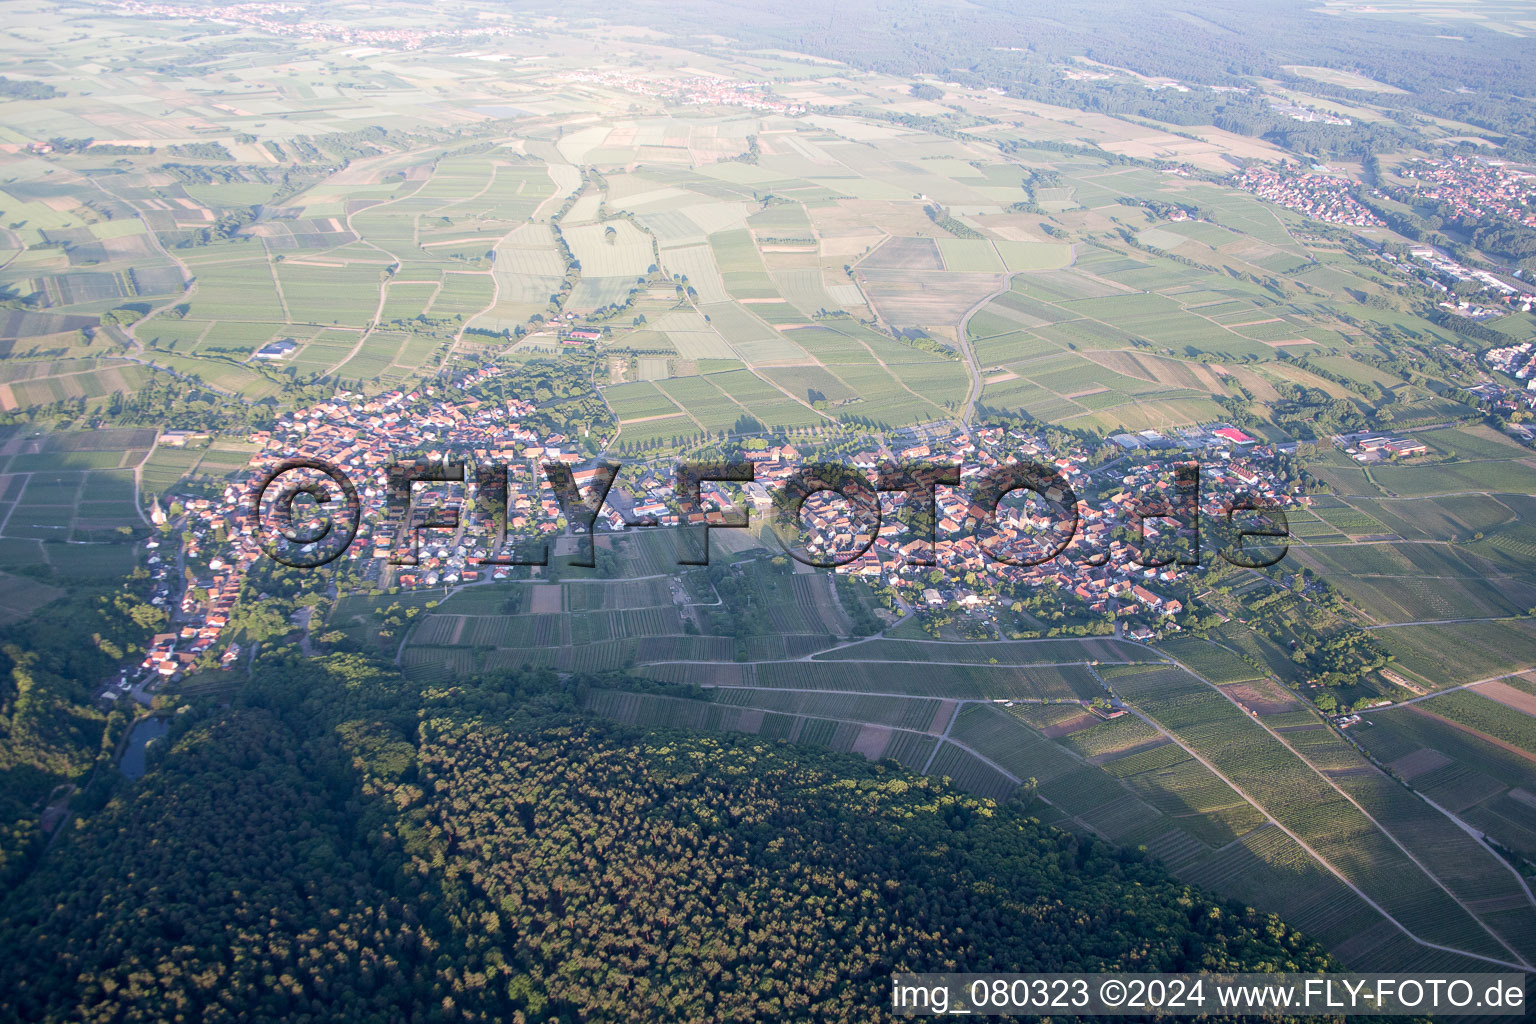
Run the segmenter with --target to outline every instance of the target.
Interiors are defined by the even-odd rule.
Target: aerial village
[[[1277,168],[1253,163],[1235,181],[1236,186],[1265,200],[1302,213],[1311,218],[1328,223],[1361,227],[1385,226],[1383,222],[1354,196],[1355,184],[1346,178],[1322,174],[1303,174],[1283,167]]]
[[[669,102],[688,105],[730,106],[790,116],[806,113],[806,107],[774,95],[769,85],[750,82],[740,82],[714,75],[700,75],[677,77],[616,71],[580,71],[564,76],[565,80],[595,84],[632,94],[664,98]]]
[[[492,23],[478,25],[471,29],[414,27],[370,29],[307,19],[314,9],[308,5],[282,2],[262,2],[223,4],[193,9],[184,4],[157,2],[153,0],[121,0],[117,5],[122,14],[185,20],[191,12],[201,19],[242,25],[280,36],[357,45],[388,47],[405,50],[416,50],[430,42],[453,39],[516,35],[526,31]]]
[[[1447,204],[1453,216],[1492,221],[1501,219],[1536,228],[1536,174],[1518,168],[1502,160],[1478,156],[1454,155],[1444,159],[1419,159],[1404,165],[1398,172],[1400,176],[1414,180],[1416,200]]]
[[[808,553],[847,552],[834,571],[888,586],[908,608],[955,607],[983,616],[1011,589],[1051,585],[1095,614],[1140,613],[1126,635],[1146,640],[1178,626],[1172,620],[1184,607],[1170,589],[1182,570],[1178,565],[1146,567],[1115,529],[1141,525],[1140,500],[1171,487],[1174,464],[1199,463],[1201,513],[1224,517],[1235,493],[1247,493],[1276,508],[1303,506],[1309,499],[1287,493],[1272,471],[1277,449],[1227,424],[1163,434],[1117,434],[1100,452],[1051,450],[1040,435],[999,427],[898,432],[890,437],[861,435],[868,447],[851,458],[853,466],[866,472],[887,461],[959,465],[961,484],[935,488],[935,544],[913,533],[897,514],[906,496],[888,492],[876,530],[843,499],[812,496],[801,519]],[[139,668],[138,686],[176,677],[214,650],[226,667],[242,656],[238,647],[221,639],[248,569],[263,557],[263,524],[253,520],[250,504],[257,482],[290,459],[314,459],[343,471],[356,487],[363,514],[344,556],[362,562],[360,576],[381,589],[453,588],[498,580],[529,571],[504,564],[512,543],[555,538],[571,529],[540,464],[565,463],[585,497],[595,474],[591,458],[563,434],[539,434],[521,421],[535,413],[533,404],[515,400],[454,404],[424,388],[369,397],[346,394],[283,417],[274,428],[251,437],[263,446],[241,478],[217,496],[167,496],[172,514],[155,499],[154,521],[175,523],[185,544],[174,559],[190,571],[183,595],[169,595],[180,628],[155,637]],[[816,453],[809,447],[756,438],[738,457],[754,464],[754,481],[742,485],[703,483],[700,507],[682,515],[676,496],[673,462],[626,463],[592,526],[596,531],[625,531],[647,517],[661,526],[724,526],[731,511],[747,505],[758,528],[773,508],[772,494]],[[407,512],[390,501],[386,469],[394,460],[507,466],[506,537],[499,548],[487,515],[461,514],[457,529],[422,528],[431,509],[462,508],[477,493],[473,484],[417,483]],[[995,517],[973,501],[978,475],[1004,462],[1034,461],[1057,473],[1078,498],[1076,534],[1061,532],[1071,513],[1035,499],[1000,501]],[[465,390],[502,370],[487,365],[455,384]],[[1148,517],[1147,538],[1171,520]],[[781,554],[770,544],[763,557]]]

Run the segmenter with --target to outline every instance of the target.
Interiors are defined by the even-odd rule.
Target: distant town
[[[198,20],[236,24],[291,38],[412,50],[441,40],[517,35],[520,31],[505,26],[486,24],[470,29],[442,28],[402,28],[372,29],[308,20],[306,16],[314,9],[310,5],[278,2],[239,3],[197,7],[176,3],[144,2],[140,0],[124,0],[116,5],[123,14],[185,21]]]
[[[1502,218],[1529,227],[1536,227],[1536,175],[1498,159],[1457,155],[1444,159],[1421,159],[1410,162],[1399,169],[1398,174],[1416,181],[1415,195],[1422,201],[1444,203],[1455,215],[1473,218]]]
[[[581,71],[566,76],[567,81],[592,83],[636,95],[651,96],[681,105],[713,105],[742,108],[787,115],[797,115],[806,112],[806,106],[774,96],[769,85],[764,83],[742,82],[711,75],[677,76],[611,71]]]

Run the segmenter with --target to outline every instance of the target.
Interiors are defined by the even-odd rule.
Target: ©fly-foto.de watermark
[[[795,467],[766,497],[764,509],[786,554],[814,568],[838,568],[862,558],[880,534],[885,515],[881,495],[899,494],[908,512],[913,539],[902,555],[910,565],[936,565],[937,488],[964,488],[971,535],[988,559],[1009,566],[1036,566],[1062,556],[1079,534],[1084,507],[1071,483],[1055,467],[1036,460],[1004,461],[967,474],[956,464],[891,460],[869,470],[838,462],[814,462]],[[394,565],[414,565],[419,538],[425,530],[474,531],[485,543],[487,554],[475,560],[486,566],[548,565],[548,543],[509,532],[510,495],[516,483],[528,484],[528,467],[492,462],[414,460],[380,466],[381,480],[369,481],[367,490],[384,494],[383,523],[371,524],[401,543],[388,560]],[[246,526],[264,553],[287,566],[316,568],[340,557],[359,535],[365,507],[348,472],[319,458],[286,458],[253,480],[246,501]],[[1202,497],[1200,464],[1186,461],[1172,466],[1170,486],[1137,494],[1115,511],[1133,526],[1134,561],[1144,568],[1201,564]],[[708,565],[710,530],[748,528],[750,511],[719,499],[717,485],[753,485],[757,474],[754,461],[678,462],[672,474],[668,521],[691,532],[678,559],[679,566]],[[574,565],[595,566],[592,536],[623,465],[602,460],[579,475],[565,462],[541,462],[535,471],[552,491],[568,530],[579,542]],[[1255,493],[1239,492],[1224,497],[1219,515],[1227,542],[1217,553],[1230,563],[1249,568],[1272,566],[1286,554],[1287,521],[1277,501]],[[417,485],[462,487],[469,499],[449,507],[428,507],[417,502]],[[619,506],[625,528],[664,526],[663,517]],[[1087,565],[1103,564],[1109,553],[1090,550],[1079,555]],[[1016,495],[1028,498],[1028,510],[1004,509]],[[1179,540],[1175,551],[1149,542],[1149,537]]]
[[[1215,1016],[1334,1016],[1360,1014],[1395,1016],[1523,1016],[1526,1011],[1526,978],[1518,973],[1439,974],[1060,974],[896,974],[890,981],[890,1009],[896,1016],[1057,1014],[1152,1017]]]

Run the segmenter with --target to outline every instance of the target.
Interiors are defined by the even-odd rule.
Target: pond
[[[150,717],[141,720],[134,725],[129,735],[126,748],[121,758],[119,766],[123,774],[131,779],[137,779],[146,772],[146,750],[150,741],[162,738],[171,730],[169,720],[157,717]]]

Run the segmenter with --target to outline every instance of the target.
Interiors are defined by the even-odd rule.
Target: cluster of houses
[[[1137,503],[1167,486],[1174,464],[1201,450],[1219,457],[1201,461],[1200,507],[1207,514],[1224,515],[1234,492],[1245,491],[1282,507],[1305,501],[1284,493],[1267,466],[1275,451],[1236,428],[1220,424],[1182,432],[1175,443],[1161,436],[1133,435],[1146,447],[1171,448],[1127,460],[1119,457],[1093,471],[1086,450],[1050,451],[1044,438],[1021,431],[990,428],[876,441],[847,461],[865,472],[890,461],[959,465],[961,485],[935,488],[935,544],[911,534],[898,515],[885,515],[873,531],[855,521],[849,502],[835,499],[807,502],[806,544],[809,551],[863,551],[835,570],[889,585],[918,606],[935,602],[984,611],[1008,585],[1053,584],[1097,612],[1132,606],[1161,619],[1179,614],[1183,604],[1165,591],[1179,569],[1138,565],[1131,547],[1113,536],[1116,527],[1138,524]],[[141,667],[169,678],[219,644],[246,570],[261,556],[261,524],[252,521],[249,505],[253,484],[291,458],[315,459],[340,470],[355,484],[363,514],[345,556],[369,562],[365,574],[391,587],[430,588],[506,577],[513,569],[494,563],[508,552],[497,548],[483,503],[475,515],[460,513],[458,529],[418,529],[429,510],[455,508],[479,493],[475,485],[416,483],[408,511],[388,487],[387,466],[399,459],[506,466],[506,543],[551,540],[566,529],[559,501],[540,464],[565,463],[584,496],[598,472],[564,435],[543,435],[524,423],[536,408],[520,400],[450,402],[427,387],[371,397],[346,394],[284,416],[269,430],[252,435],[262,445],[243,480],[229,484],[219,498],[183,497],[187,564],[208,566],[181,600],[182,628],[156,637]],[[620,531],[647,517],[660,525],[722,525],[743,501],[759,516],[771,514],[774,494],[813,455],[793,444],[749,442],[739,457],[754,464],[754,480],[743,485],[703,483],[699,507],[680,508],[673,464],[625,464],[594,524],[598,531]],[[975,503],[974,488],[980,473],[1017,459],[1038,462],[1053,470],[1079,496],[1077,533],[1059,554],[1036,565],[1010,565],[988,556],[999,549],[1015,561],[1038,558],[1058,546],[1061,525],[1041,504],[1005,503],[994,517]],[[456,384],[466,390],[501,370],[483,367]],[[231,644],[220,655],[226,665],[240,654]],[[1109,495],[1095,508],[1084,497],[1095,492]],[[937,567],[947,582],[937,587],[930,576]],[[898,508],[905,495],[893,491],[887,499]]]
[[[1219,458],[1200,467],[1200,508],[1206,515],[1225,515],[1234,493],[1247,493],[1281,508],[1307,502],[1286,493],[1266,466],[1275,452],[1232,426],[1219,425],[1189,431],[1176,458],[1151,458],[1126,469],[1089,470],[1086,451],[1056,452],[1038,435],[995,428],[964,431],[911,443],[883,444],[853,455],[849,463],[867,473],[888,462],[951,464],[960,466],[960,486],[934,488],[935,542],[912,534],[899,515],[883,513],[878,526],[846,500],[821,494],[807,501],[802,519],[804,552],[822,562],[837,561],[836,571],[888,586],[914,606],[952,606],[984,613],[1003,589],[1049,584],[1080,599],[1091,612],[1112,611],[1111,600],[1165,619],[1184,610],[1180,601],[1155,589],[1178,580],[1177,566],[1150,568],[1137,563],[1134,549],[1111,536],[1117,527],[1136,525],[1148,495],[1167,489],[1174,464],[1188,461],[1187,451],[1212,451]],[[982,473],[1012,460],[1033,460],[1055,471],[1079,498],[1076,534],[1065,534],[1062,519],[1044,507],[1000,507],[996,516],[976,503],[975,486]],[[627,514],[656,516],[662,523],[723,525],[730,502],[722,487],[703,487],[704,508],[678,518],[668,468],[639,467],[632,481],[640,493]],[[744,453],[755,464],[753,481],[740,489],[755,512],[769,514],[773,495],[805,461],[806,453],[787,443]],[[625,530],[627,512],[609,504],[598,521],[604,529]],[[1010,564],[991,557],[997,551],[1014,562],[1037,561],[1070,538],[1070,543],[1054,557],[1030,566]],[[1097,509],[1080,499],[1094,489],[1116,491]],[[907,501],[903,493],[891,491],[881,511],[893,513]],[[932,582],[934,569],[941,570],[943,585]],[[1050,501],[1066,496],[1046,491]]]
[[[1235,185],[1265,200],[1298,211],[1315,220],[1342,225],[1365,227],[1385,226],[1383,222],[1355,197],[1355,184],[1346,178],[1322,174],[1301,174],[1285,167],[1277,168],[1253,163],[1237,177]]]
[[[116,5],[123,14],[181,20],[194,16],[207,20],[240,24],[278,35],[329,42],[413,50],[418,49],[429,42],[453,38],[515,35],[519,31],[507,26],[489,23],[470,29],[403,27],[371,29],[311,21],[303,16],[313,12],[309,5],[277,2],[259,2],[227,4],[196,8],[180,3],[145,2],[141,0],[122,0]]]
[[[632,94],[659,97],[674,103],[697,105],[731,106],[792,116],[805,113],[806,106],[775,95],[767,84],[735,81],[712,75],[699,75],[687,77],[668,77],[630,72],[606,71],[582,71],[566,76],[568,80],[595,84]]]
[[[1138,563],[1136,551],[1113,536],[1117,527],[1138,525],[1149,496],[1169,490],[1173,466],[1185,457],[1142,461],[1127,469],[1088,470],[1086,452],[1052,453],[1042,438],[999,428],[957,434],[905,450],[867,453],[859,458],[872,465],[885,457],[949,459],[962,465],[961,487],[937,489],[937,542],[932,549],[893,517],[885,518],[869,549],[837,570],[880,582],[908,595],[912,604],[980,609],[997,601],[1000,590],[1049,584],[1080,599],[1090,612],[1110,612],[1119,607],[1138,607],[1157,619],[1175,616],[1184,609],[1181,601],[1157,590],[1179,579],[1178,566],[1150,567]],[[1032,561],[1049,554],[1067,538],[1060,519],[1042,505],[999,512],[988,529],[989,510],[976,504],[970,484],[982,473],[1014,456],[1042,463],[1060,475],[1079,496],[1077,529],[1060,553],[1033,566],[994,561],[989,552],[1002,551],[1015,562]],[[1200,468],[1199,506],[1204,515],[1225,515],[1234,493],[1249,493],[1280,508],[1306,502],[1283,492],[1260,458],[1223,458]],[[823,550],[856,550],[863,541],[848,503],[835,501],[808,524],[812,543]],[[1080,499],[1094,489],[1113,492],[1098,508]],[[944,585],[933,584],[929,556],[943,572]],[[1169,495],[1168,508],[1178,509],[1177,499]],[[961,586],[964,579],[978,580],[978,586]]]
[[[208,561],[209,576],[185,587],[178,606],[184,623],[179,630],[154,635],[138,668],[150,680],[173,678],[189,668],[218,642],[237,600],[244,573],[255,560],[258,553],[254,547],[236,545],[228,554],[214,554]],[[189,497],[182,499],[189,521],[211,519],[219,503],[204,497]],[[197,559],[210,539],[192,532],[182,553],[190,560]],[[151,504],[150,519],[157,526],[165,525],[170,519],[157,497]],[[159,565],[169,574],[169,569],[157,552],[161,541],[151,539],[148,543],[152,572]],[[239,646],[229,643],[221,654],[221,663],[227,667],[239,657]],[[238,527],[246,520],[243,512],[237,509],[229,524]],[[169,594],[157,592],[155,603],[162,603]],[[205,599],[196,595],[198,589],[206,594]]]
[[[251,461],[246,479],[229,484],[219,498],[181,497],[186,559],[197,564],[206,552],[215,551],[206,563],[211,576],[187,587],[180,606],[184,624],[178,631],[155,636],[140,668],[167,678],[177,675],[218,644],[247,569],[263,554],[248,510],[251,482],[289,458],[308,457],[335,466],[355,481],[364,510],[350,553],[353,558],[393,554],[384,468],[396,454],[419,452],[430,460],[465,452],[483,461],[514,457],[513,445],[531,442],[521,449],[522,457],[576,462],[577,456],[558,448],[564,437],[542,438],[518,425],[518,418],[534,411],[529,402],[459,406],[432,400],[429,390],[391,393],[372,398],[344,395],[286,416],[270,431],[257,432],[252,439],[265,446]],[[417,567],[396,582],[406,587],[476,579],[480,573],[468,567],[468,558],[485,549],[459,550],[438,531],[423,531]],[[507,523],[513,530],[541,522],[552,532],[560,510],[552,496],[534,506],[525,500],[511,499]],[[497,367],[480,369],[458,383],[462,387],[502,372]],[[239,657],[239,649],[230,643],[221,651],[220,662],[227,666]],[[167,513],[156,498],[150,516],[157,526],[167,522]],[[429,490],[417,497],[426,504],[443,494]]]
[[[1398,175],[1420,182],[1413,191],[1418,202],[1428,201],[1444,204],[1454,211],[1454,216],[1480,219],[1501,218],[1530,227],[1536,227],[1536,173],[1515,167],[1502,160],[1476,156],[1455,155],[1444,159],[1421,159],[1410,162],[1398,169]]]
[[[236,603],[244,572],[256,558],[255,550],[238,549],[227,557],[216,555],[209,560],[210,577],[188,585],[172,558],[167,558],[162,539],[152,538],[145,543],[146,565],[153,581],[149,603],[175,612],[178,608],[185,622],[180,628],[153,635],[133,676],[125,666],[116,680],[109,680],[99,696],[110,701],[140,682],[150,688],[191,668],[218,640]],[[216,503],[205,498],[186,498],[186,508],[191,515],[208,515]],[[152,502],[148,518],[155,526],[165,526],[171,518],[157,497]],[[239,658],[239,646],[229,643],[221,654],[221,663],[227,667]],[[185,444],[184,432],[174,431],[162,436],[159,441],[177,447]],[[195,558],[201,551],[203,540],[194,536],[183,551],[188,558]],[[206,599],[195,596],[195,589],[206,591]],[[174,593],[178,587],[182,592],[179,602]]]
[[[1536,442],[1536,434],[1527,423],[1519,422],[1527,411],[1536,410],[1536,384],[1528,380],[1525,389],[1521,390],[1506,387],[1493,381],[1481,381],[1464,388],[1475,399],[1481,408],[1497,416],[1508,417],[1503,427],[1506,433],[1520,441],[1527,443]]]

